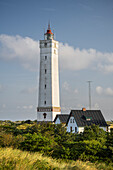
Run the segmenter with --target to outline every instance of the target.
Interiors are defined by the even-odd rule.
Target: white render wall
[[[52,106],[56,107],[60,107],[59,96],[59,78],[58,74],[59,76],[58,67],[58,49],[53,48],[52,51],[52,59],[51,57],[52,61]],[[56,54],[54,54],[54,49],[55,51]]]
[[[105,132],[107,129],[107,127],[99,127],[102,128]]]
[[[39,86],[38,103],[38,108],[50,108],[50,109],[55,107],[58,108],[60,107],[59,94],[59,79],[58,62],[58,42],[54,40],[40,40],[40,71]],[[57,112],[53,110],[54,111],[50,110],[52,111],[38,111],[37,116],[37,120],[40,121],[53,121],[56,115],[62,113],[58,111]],[[46,113],[47,115],[45,120],[43,114]],[[45,59],[45,56],[47,56],[47,59]],[[45,42],[46,44],[48,46],[45,46]],[[46,69],[46,73],[45,75],[45,71]],[[46,89],[45,87],[46,84]],[[45,103],[46,100],[46,105]]]
[[[73,116],[71,116],[69,121],[68,122],[67,128],[67,132],[71,132],[71,126],[72,128],[72,132],[75,133],[75,127],[77,127],[77,133],[79,130],[75,120]],[[72,124],[71,122],[72,119]],[[73,122],[74,120],[74,124]]]
[[[84,127],[78,127],[76,122],[73,116],[71,116],[67,126],[67,132],[71,132],[71,126],[72,128],[72,133],[75,133],[75,127],[77,127],[77,131],[78,133],[82,133],[84,131]],[[106,127],[99,127],[101,128],[105,131],[106,131]],[[74,119],[74,124],[73,122]]]
[[[47,41],[46,39],[45,41],[43,40],[41,41],[40,42],[40,72],[39,87],[39,94],[38,103],[38,107],[45,107],[44,101],[46,101],[46,107],[49,106],[53,105],[52,104],[52,98],[51,96],[52,92],[51,71],[51,48],[44,48],[44,44],[46,40]],[[45,69],[47,69],[47,73],[45,75]],[[47,56],[47,60],[45,60],[45,56]],[[48,46],[50,46],[50,44],[48,41]],[[46,85],[46,90],[45,87],[45,83]],[[48,101],[47,99],[48,97]]]
[[[51,116],[52,118],[52,112],[47,112],[46,111],[47,115],[45,120],[43,114],[44,113],[46,112],[38,112],[37,117],[37,121],[52,121]]]
[[[60,124],[61,123],[59,118],[58,116],[55,122],[55,124]]]
[[[84,131],[84,127],[78,127],[78,133],[82,133]]]

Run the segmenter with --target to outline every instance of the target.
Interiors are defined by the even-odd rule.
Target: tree
[[[20,148],[24,150],[31,151],[35,151],[33,152],[39,151],[43,153],[49,154],[52,150],[52,147],[54,143],[54,140],[48,138],[44,136],[43,137],[41,133],[39,134],[33,133],[35,134],[29,134],[29,133],[25,135],[25,138],[23,142],[21,142]]]
[[[109,162],[113,161],[113,131],[110,131],[110,134],[108,131],[107,134],[106,147],[107,147],[106,152],[107,161]]]
[[[92,140],[93,139],[98,140],[102,142],[105,142],[106,138],[106,132],[102,129],[98,127],[100,126],[93,124],[90,126],[86,126],[83,133],[83,140]]]

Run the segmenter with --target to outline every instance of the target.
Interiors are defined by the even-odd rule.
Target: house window
[[[47,56],[45,56],[45,60],[47,60]]]
[[[70,123],[72,123],[72,119],[70,119]]]
[[[46,83],[45,85],[45,90],[46,88]]]
[[[46,75],[47,71],[45,68],[45,73]]]
[[[43,115],[45,120],[46,119],[46,115],[48,114],[44,113]]]
[[[70,127],[70,132],[72,132],[72,127]]]
[[[77,127],[75,127],[75,132],[77,132]]]
[[[45,106],[46,105],[46,101],[44,101]]]

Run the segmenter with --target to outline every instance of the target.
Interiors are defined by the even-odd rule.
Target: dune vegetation
[[[67,132],[65,127],[61,125],[57,125],[49,123],[47,124],[43,123],[37,125],[36,121],[26,120],[28,121],[19,121],[15,122],[7,121],[0,121],[0,170],[5,169],[3,170],[23,169],[21,170],[27,169],[25,170],[34,169],[78,169],[76,170],[83,169],[94,169],[92,170],[99,169],[105,169],[113,170],[113,130],[109,133],[104,131],[95,125],[89,126],[85,128],[84,132],[80,134],[70,133]]]
[[[17,149],[7,148],[0,148],[0,170],[4,169],[5,170],[27,170],[40,169],[53,170],[57,169],[74,170],[90,170],[103,169],[108,170],[112,169],[112,166],[107,166],[103,163],[99,164],[87,162],[83,162],[79,160],[75,161],[64,161],[60,159],[52,159],[51,157],[43,156],[42,154],[38,153],[31,153],[27,151],[22,151]]]

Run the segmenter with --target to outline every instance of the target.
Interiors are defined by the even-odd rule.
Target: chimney
[[[82,111],[86,111],[86,108],[82,108]]]

